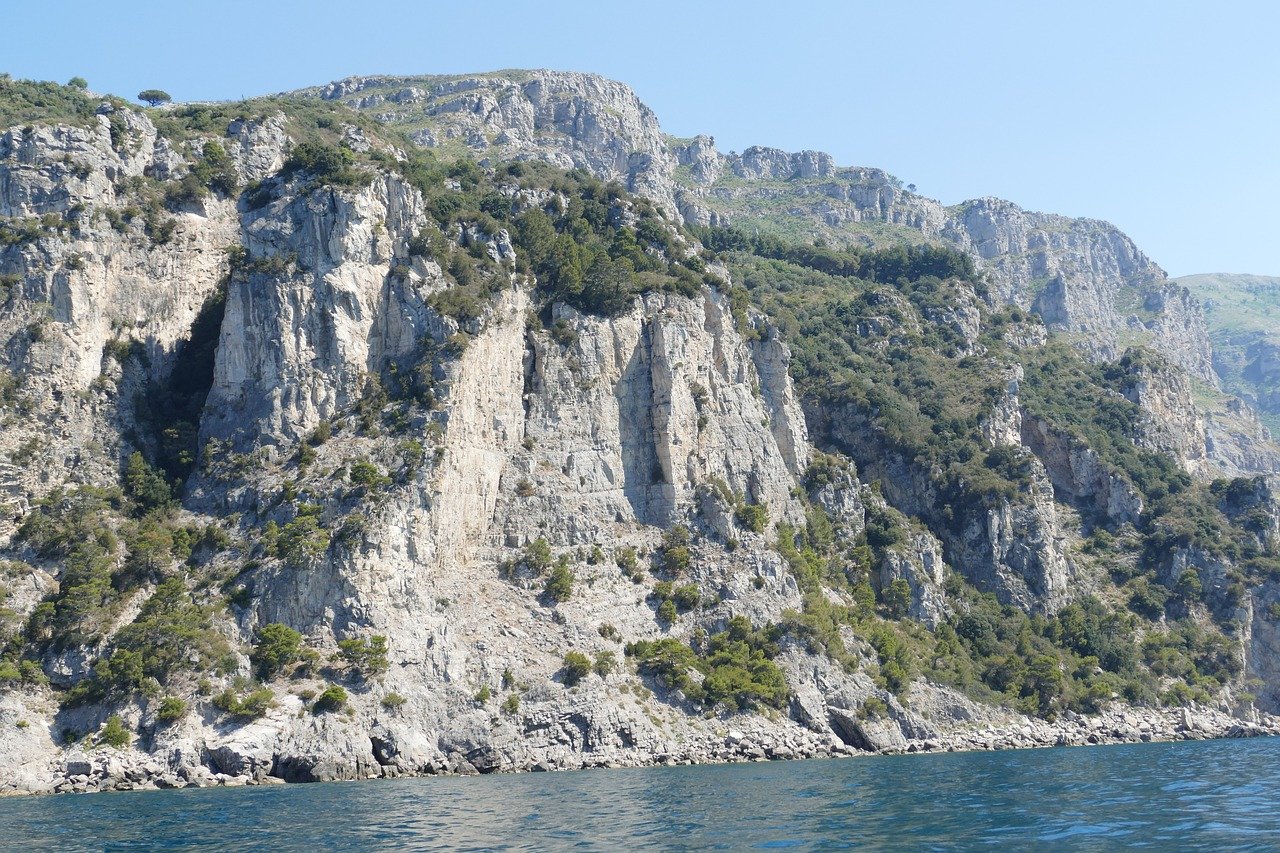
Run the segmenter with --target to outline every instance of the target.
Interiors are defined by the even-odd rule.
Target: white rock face
[[[382,77],[351,78],[306,92],[373,112],[379,120],[408,128],[417,142],[430,146],[461,143],[492,159],[536,159],[584,169],[650,197],[691,224],[750,225],[752,211],[775,208],[808,221],[835,244],[872,240],[854,226],[865,222],[900,229],[901,236],[954,246],[969,254],[990,280],[990,301],[1032,310],[1052,329],[1066,332],[1093,357],[1113,361],[1136,338],[1197,379],[1218,386],[1204,314],[1199,302],[1110,223],[1027,211],[1007,200],[985,197],[948,207],[915,192],[881,169],[835,166],[829,154],[812,151],[792,153],[756,145],[740,153],[721,154],[710,135],[680,141],[664,136],[654,114],[627,86],[595,75],[537,70],[454,77],[406,78]],[[1280,469],[1280,455],[1267,436],[1227,416],[1215,431],[1217,440],[1181,448],[1180,456],[1187,470],[1268,473]],[[976,311],[954,319],[966,329],[976,322]],[[1178,442],[1195,441],[1194,429]]]
[[[878,587],[882,590],[887,589],[896,579],[906,580],[911,589],[911,600],[907,615],[935,629],[951,612],[943,587],[946,569],[940,541],[927,531],[912,532],[905,544],[888,549],[879,567]]]
[[[1205,422],[1193,401],[1190,384],[1185,374],[1162,365],[1142,367],[1132,371],[1123,391],[1126,397],[1141,408],[1145,415],[1139,440],[1142,446],[1172,455],[1189,474],[1204,476],[1209,473],[1215,459],[1210,458]]]
[[[733,320],[723,296],[707,290],[700,301],[651,294],[624,316],[606,321],[561,308],[556,318],[573,329],[577,341],[565,347],[542,335],[532,336],[527,357],[526,434],[534,447],[506,473],[510,490],[518,479],[533,484],[534,495],[515,498],[503,523],[505,545],[520,546],[542,535],[558,545],[609,541],[618,523],[669,526],[691,509],[696,485],[717,479],[748,503],[766,504],[777,518],[802,519],[790,495],[793,479],[807,461],[807,435],[786,371],[786,349],[776,340],[748,348],[733,329]]]
[[[231,277],[209,406],[214,417],[206,420],[205,436],[255,444],[295,441],[318,423],[356,400],[383,361],[407,353],[441,321],[424,303],[429,291],[442,285],[437,267],[433,277],[388,280],[394,246],[402,246],[423,220],[420,197],[399,181],[382,177],[370,188],[357,192],[330,189],[276,202],[246,219],[242,242],[251,259],[279,258],[287,270],[282,274],[255,272]]]
[[[617,637],[687,636],[741,613],[761,625],[801,606],[799,589],[764,535],[738,529],[729,506],[707,507],[698,490],[723,488],[735,502],[765,505],[769,521],[805,522],[793,490],[810,454],[806,426],[788,376],[788,351],[774,330],[762,326],[749,344],[739,333],[725,297],[708,289],[696,298],[651,294],[611,320],[555,309],[575,335],[568,344],[529,324],[531,283],[519,276],[465,329],[429,307],[429,297],[450,284],[435,262],[406,256],[406,242],[429,222],[420,196],[395,177],[376,177],[365,187],[304,191],[286,186],[280,198],[252,211],[208,195],[189,212],[157,214],[174,227],[159,241],[118,212],[137,201],[126,182],[145,173],[177,178],[186,163],[141,114],[116,114],[117,152],[105,117],[93,127],[8,132],[0,141],[0,210],[19,219],[65,213],[75,220],[3,251],[0,267],[17,280],[0,328],[10,342],[4,362],[20,395],[4,398],[25,426],[0,433],[0,484],[14,509],[4,534],[42,494],[65,483],[116,483],[121,459],[143,436],[134,399],[167,379],[203,305],[226,287],[211,386],[199,424],[201,447],[219,448],[188,484],[190,506],[263,518],[274,512],[288,456],[315,427],[350,409],[394,365],[466,338],[433,368],[439,407],[406,436],[341,435],[321,448],[319,461],[337,478],[354,453],[383,462],[401,440],[420,439],[431,462],[361,508],[372,517],[365,531],[302,568],[271,559],[248,579],[249,600],[226,630],[244,642],[267,621],[295,625],[322,650],[344,637],[380,633],[389,639],[391,670],[373,690],[353,692],[351,718],[302,715],[303,701],[282,692],[261,721],[228,729],[211,716],[159,727],[146,701],[119,709],[127,727],[153,732],[153,757],[61,758],[51,735],[50,699],[39,691],[4,694],[4,785],[18,790],[82,789],[144,781],[170,786],[242,779],[337,779],[389,774],[652,762],[660,755],[727,756],[722,726],[656,700],[623,699],[635,675],[595,676],[570,692],[555,679],[566,649],[622,654]],[[654,619],[654,602],[614,562],[624,545],[635,545],[642,579],[663,528],[680,522],[740,541],[732,554],[713,541],[695,541],[687,577],[707,598],[707,609],[666,626]],[[278,171],[290,146],[282,116],[232,124],[222,142],[245,183]],[[577,577],[573,599],[558,606],[539,596],[540,578],[502,576],[501,567],[539,537],[570,559]],[[527,88],[550,126],[586,134],[593,147],[635,130],[608,113],[574,114],[553,92]],[[830,750],[832,733],[760,718],[747,726],[782,756]],[[58,575],[15,562],[5,601],[22,618],[58,582]],[[521,709],[496,718],[473,699],[481,685],[512,692],[511,673],[520,680]],[[508,237],[476,233],[454,238],[484,242],[499,264],[515,260]],[[60,679],[74,679],[92,650],[71,650],[56,661]],[[230,485],[217,474],[234,453],[251,462]],[[90,732],[103,722],[89,707],[67,719]],[[138,614],[145,589],[119,614],[120,625]],[[394,689],[403,702],[391,713],[379,701]],[[324,510],[336,528],[350,509]],[[577,548],[607,549],[585,564]]]
[[[237,242],[239,230],[233,206],[208,198],[198,211],[166,216],[173,226],[172,236],[155,252],[139,216],[115,229],[104,217],[134,202],[124,184],[147,173],[175,171],[182,164],[143,114],[117,113],[122,131],[120,149],[113,148],[109,120],[101,115],[92,127],[41,127],[28,134],[16,127],[0,135],[0,215],[28,219],[51,215],[65,223],[59,230],[48,229],[37,239],[8,246],[0,254],[0,269],[18,278],[0,322],[0,337],[9,342],[1,366],[17,379],[18,398],[7,403],[11,411],[19,410],[29,429],[0,431],[0,488],[22,510],[62,481],[105,482],[113,478],[118,462],[121,435],[133,427],[133,414],[118,403],[140,391],[136,383],[164,379],[195,318],[227,269],[224,248]],[[105,350],[109,343],[138,346],[144,358],[127,374]],[[0,539],[12,532],[12,516],[0,518]]]
[[[394,78],[376,77],[349,78],[313,91],[322,98],[341,100],[351,106],[372,111],[381,120],[420,126],[410,134],[417,143],[432,146],[458,141],[486,155],[507,159],[541,159],[565,168],[583,168],[606,179],[622,181],[630,190],[647,195],[675,214],[676,207],[667,178],[675,163],[653,112],[626,85],[594,75],[539,70],[460,77]]]

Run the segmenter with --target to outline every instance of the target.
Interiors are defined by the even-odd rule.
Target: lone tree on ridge
[[[157,89],[148,89],[140,92],[137,96],[138,100],[147,102],[150,106],[154,107],[171,101],[171,97],[167,92]]]

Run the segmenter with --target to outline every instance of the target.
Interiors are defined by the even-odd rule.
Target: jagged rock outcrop
[[[1280,410],[1280,341],[1273,318],[1280,294],[1280,279],[1268,276],[1218,273],[1179,277],[1176,282],[1202,303],[1213,349],[1214,367],[1224,390],[1243,399],[1263,415],[1273,432],[1276,426],[1275,416]]]
[[[859,464],[860,474],[865,481],[879,481],[885,497],[901,511],[926,521],[943,542],[945,561],[981,589],[997,593],[1001,600],[1029,610],[1040,609],[1052,612],[1067,600],[1071,569],[1058,536],[1060,527],[1051,484],[1040,463],[1031,459],[1031,475],[1027,491],[1016,500],[995,496],[952,506],[941,500],[931,474],[882,444],[863,413],[850,408],[832,409],[815,407],[807,414],[819,445],[828,444],[852,455]]]
[[[1108,525],[1136,524],[1140,519],[1144,504],[1141,494],[1129,479],[1103,462],[1095,451],[1079,439],[1058,429],[1043,419],[1027,416],[1022,419],[1022,440],[1044,466],[1058,496],[1062,500],[1086,510]]]
[[[16,278],[0,321],[0,337],[6,341],[3,366],[16,380],[5,407],[21,411],[29,429],[0,431],[0,483],[21,510],[63,481],[100,482],[112,478],[122,452],[121,435],[134,428],[134,414],[120,404],[166,378],[196,318],[226,269],[225,248],[239,239],[233,205],[208,198],[198,210],[167,216],[162,226],[170,231],[160,250],[154,251],[140,214],[125,222],[119,210],[137,202],[131,187],[155,172],[177,174],[185,168],[145,115],[117,111],[110,120],[103,114],[89,127],[13,128],[0,135],[0,215],[31,221],[50,216],[55,224],[0,251],[0,271]],[[11,519],[2,519],[0,536],[12,531]]]
[[[1120,231],[1106,222],[1032,212],[1004,199],[980,198],[949,207],[919,194],[880,169],[835,166],[829,154],[812,151],[794,153],[758,146],[724,155],[706,134],[682,140],[664,136],[653,113],[625,85],[593,75],[536,70],[451,77],[355,77],[303,92],[370,111],[378,120],[406,128],[419,143],[432,146],[462,143],[493,159],[538,159],[583,168],[649,196],[693,225],[745,224],[774,207],[802,220],[831,242],[878,243],[890,231],[909,242],[928,241],[954,246],[968,253],[988,276],[991,300],[1035,311],[1050,328],[1072,332],[1077,343],[1097,359],[1114,360],[1136,338],[1191,376],[1216,388],[1219,382],[1203,310],[1191,290],[1171,280]],[[1211,448],[1221,448],[1220,470],[1246,473],[1275,471],[1280,460],[1267,435],[1225,425]],[[1205,469],[1194,448],[1185,459],[1190,471]],[[1254,393],[1248,403],[1265,407],[1266,400]],[[1260,355],[1252,362],[1259,372],[1267,361]]]
[[[894,580],[903,579],[909,586],[912,593],[907,615],[935,629],[951,611],[943,588],[946,578],[941,542],[928,531],[913,531],[905,543],[885,549],[879,567],[877,587],[883,591],[890,588]]]
[[[565,168],[583,168],[607,180],[619,180],[634,192],[646,195],[676,212],[669,176],[675,163],[653,112],[625,85],[596,75],[541,70],[459,77],[354,77],[310,91],[325,99],[338,100],[363,110],[370,110],[381,121],[409,126],[412,140],[431,147],[457,141],[495,159],[541,159]]]
[[[246,214],[235,242],[247,251],[248,264],[231,276],[209,404],[213,417],[205,419],[204,437],[255,445],[297,440],[316,424],[357,400],[382,363],[411,351],[422,336],[447,325],[425,305],[426,296],[445,285],[438,265],[419,264],[419,273],[389,279],[391,261],[405,238],[424,219],[420,198],[401,182],[385,177],[358,194],[329,190],[290,198]]]
[[[409,131],[419,143],[431,146],[462,143],[494,159],[538,159],[581,168],[651,197],[689,223],[703,225],[747,224],[763,210],[778,208],[805,221],[832,242],[877,243],[889,227],[911,242],[923,240],[954,246],[968,253],[988,276],[991,300],[1035,311],[1051,329],[1072,332],[1077,343],[1098,359],[1113,360],[1136,338],[1191,376],[1214,387],[1218,384],[1204,312],[1191,290],[1171,280],[1120,231],[1106,222],[1027,211],[1009,201],[984,197],[948,207],[904,187],[895,177],[875,168],[835,166],[829,154],[812,151],[793,153],[760,146],[723,154],[709,135],[680,140],[664,136],[653,113],[625,85],[593,75],[536,70],[452,77],[395,78],[387,77],[350,78],[304,93],[341,101]],[[1222,448],[1216,466],[1226,471],[1263,472],[1277,470],[1276,450],[1265,435],[1226,426],[1210,448]],[[1204,448],[1186,446],[1180,455],[1189,471],[1205,473]]]
[[[1259,708],[1274,714],[1280,707],[1280,692],[1274,687],[1280,679],[1280,609],[1280,585],[1271,582],[1251,592],[1249,597],[1245,623],[1247,631],[1246,662],[1249,675],[1259,680],[1263,686],[1258,692]]]
[[[1228,398],[1221,409],[1207,413],[1205,420],[1207,454],[1217,469],[1229,476],[1242,476],[1280,471],[1280,452],[1273,440],[1273,435],[1260,419],[1256,410],[1237,398]]]
[[[1214,460],[1210,457],[1205,423],[1193,400],[1190,383],[1184,373],[1165,364],[1148,362],[1130,351],[1122,364],[1128,363],[1128,371],[1121,390],[1123,395],[1142,409],[1145,418],[1139,429],[1138,444],[1149,449],[1169,454],[1189,473],[1202,476],[1208,474]]]

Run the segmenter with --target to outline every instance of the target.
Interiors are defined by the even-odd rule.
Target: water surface
[[[1280,849],[1280,738],[1260,739],[623,770],[374,781],[351,783],[35,797],[0,800],[0,844],[7,849],[106,849],[333,850],[372,849],[726,849],[793,847],[808,849],[933,849],[988,848],[1109,850],[1120,846],[1159,849]]]

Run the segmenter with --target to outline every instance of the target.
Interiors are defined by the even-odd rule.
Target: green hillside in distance
[[[1210,273],[1185,276],[1175,280],[1202,301],[1214,351],[1214,365],[1225,389],[1253,403],[1260,411],[1264,422],[1273,433],[1280,431],[1280,277],[1245,274]]]

